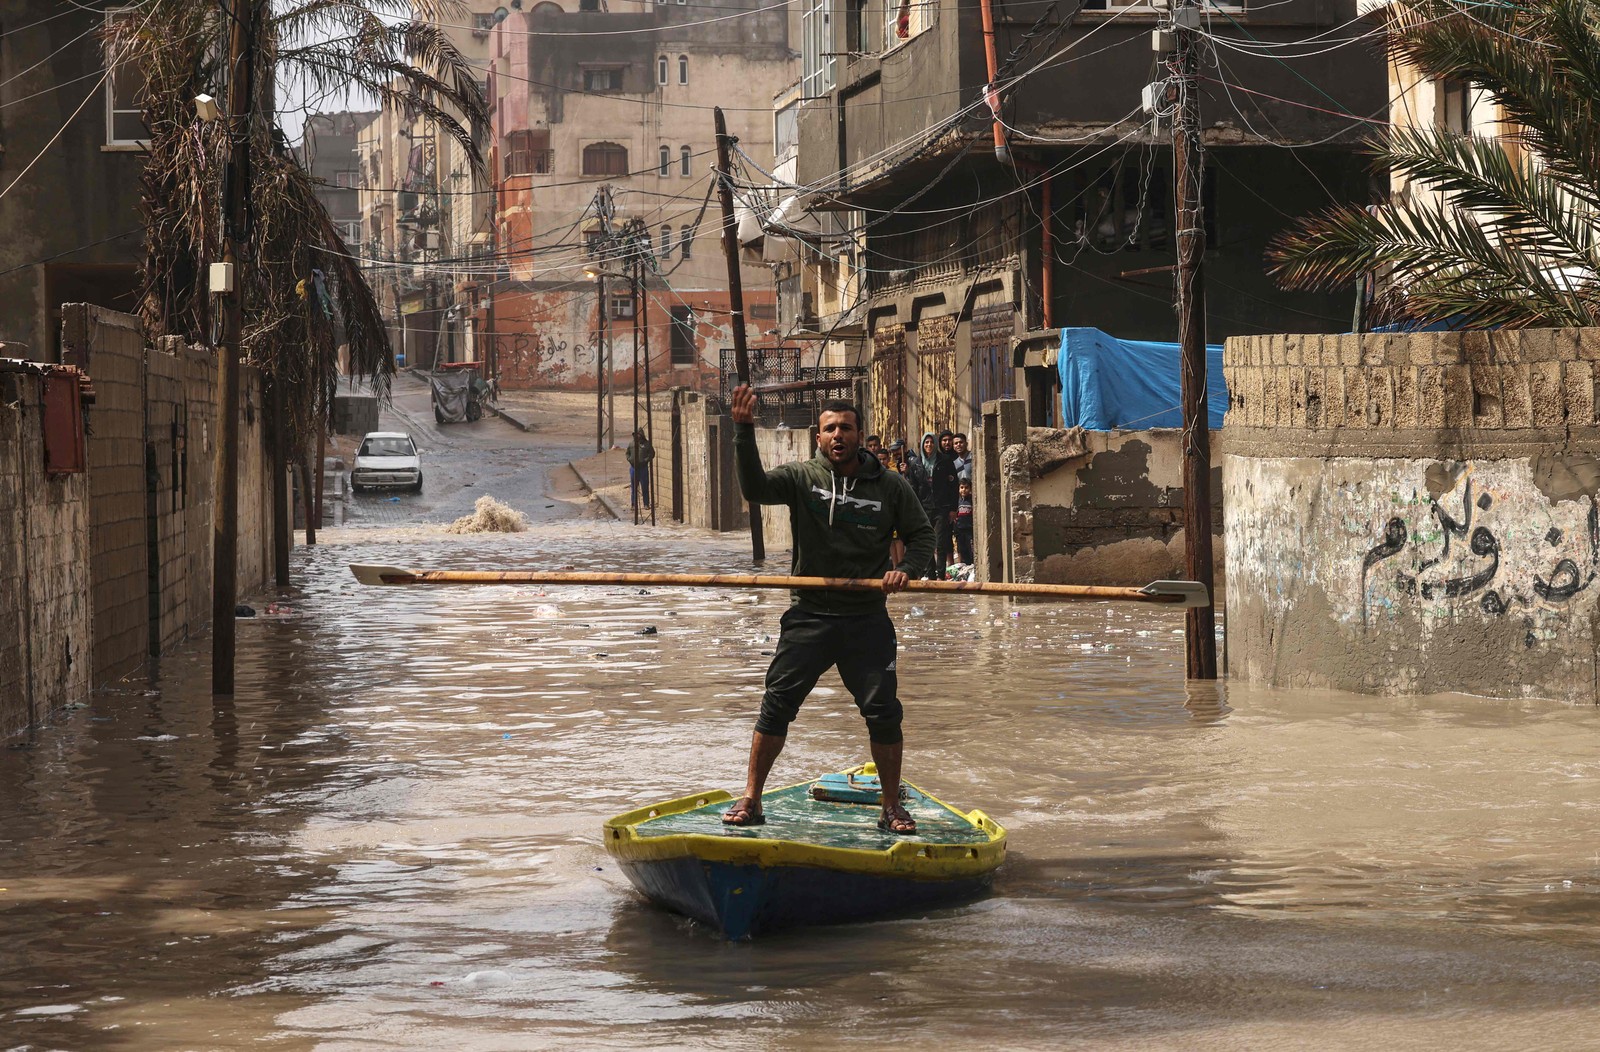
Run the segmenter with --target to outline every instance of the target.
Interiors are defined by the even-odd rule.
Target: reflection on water
[[[794,1047],[923,1038],[1014,1047],[1342,1047],[1382,1041],[1400,1049],[1589,1043],[1597,910],[1595,711],[1535,702],[1443,697],[1392,700],[1182,683],[1181,615],[1162,610],[939,597],[896,599],[911,778],[949,801],[987,810],[1012,830],[1012,854],[988,900],[918,918],[792,933],[737,945],[641,903],[598,845],[601,820],[644,801],[737,783],[783,596],[629,588],[358,589],[342,567],[350,561],[670,570],[741,568],[738,542],[665,540],[605,525],[561,526],[515,537],[396,543],[359,537],[305,556],[295,619],[241,621],[238,699],[212,708],[203,640],[0,756],[0,1048],[228,1049],[267,1040],[286,1048]],[[849,699],[831,675],[807,707],[777,774],[795,779],[865,760],[864,735]]]

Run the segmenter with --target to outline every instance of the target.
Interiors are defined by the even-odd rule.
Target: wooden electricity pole
[[[647,488],[649,465],[639,463],[643,452],[638,441],[640,430],[640,328],[639,293],[643,272],[643,262],[639,253],[638,230],[634,229],[628,244],[629,260],[631,320],[632,325],[633,389],[632,393],[633,419],[630,446],[634,451],[634,464],[630,465],[630,499],[635,527],[640,524],[640,507],[639,503],[641,482]]]
[[[1177,96],[1173,122],[1173,147],[1177,232],[1176,294],[1181,351],[1181,391],[1186,577],[1204,585],[1212,603],[1186,610],[1186,677],[1207,680],[1217,678],[1213,566],[1205,299],[1203,277],[1205,230],[1202,206],[1203,154],[1199,141],[1200,119],[1196,86],[1199,56],[1197,44],[1198,8],[1187,0],[1175,9],[1174,43]]]
[[[231,0],[228,60],[228,104],[226,118],[229,150],[224,189],[222,258],[231,272],[232,288],[225,296],[222,345],[218,350],[218,416],[214,466],[212,652],[212,694],[233,695],[235,674],[235,610],[237,601],[238,463],[238,422],[244,279],[240,271],[240,243],[249,237],[250,149],[254,86],[255,30],[258,0]]]
[[[744,315],[737,229],[733,203],[730,146],[730,141],[723,112],[718,106],[714,112],[718,160],[717,177],[723,224],[722,240],[729,278],[729,295],[732,336],[735,351],[737,377],[740,384],[748,384],[750,379]],[[753,560],[760,563],[765,558],[763,525],[759,503],[749,502],[749,513]]]

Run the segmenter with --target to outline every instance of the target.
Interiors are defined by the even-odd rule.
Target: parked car
[[[350,481],[352,490],[357,493],[376,488],[404,488],[420,493],[424,484],[418,451],[410,435],[402,432],[372,432],[364,437],[356,455]]]

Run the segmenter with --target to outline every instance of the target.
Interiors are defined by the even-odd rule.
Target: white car
[[[401,432],[373,432],[365,436],[357,452],[350,479],[352,491],[359,493],[375,488],[405,488],[415,492],[422,492],[423,479],[418,451],[409,434]]]

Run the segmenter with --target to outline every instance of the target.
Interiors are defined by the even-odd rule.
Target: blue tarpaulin
[[[1063,328],[1057,366],[1061,387],[1063,427],[1080,426],[1088,430],[1175,428],[1182,427],[1180,408],[1180,348],[1179,344],[1120,340],[1093,327]],[[1222,345],[1207,345],[1207,381],[1210,429],[1221,429],[1229,398],[1222,370]]]

